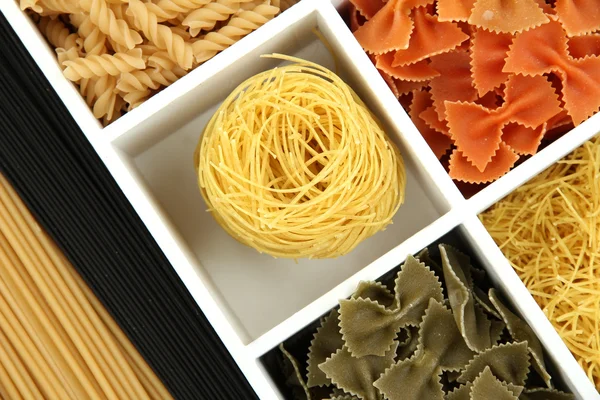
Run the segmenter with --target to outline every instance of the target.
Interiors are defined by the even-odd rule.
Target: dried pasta
[[[582,146],[480,215],[481,220],[555,328],[594,384],[600,390],[600,278],[598,255],[600,243],[598,236],[600,229],[600,193],[598,183],[600,171],[600,136]]]
[[[213,57],[263,25],[282,11],[294,5],[299,0],[177,0],[157,0],[152,2],[140,0],[83,0],[79,1],[57,0],[18,0],[22,10],[26,10],[56,52],[58,63],[67,78],[78,85],[80,93],[91,108],[93,115],[107,125],[185,75],[194,68]]]
[[[351,0],[349,26],[379,71],[384,80],[409,114],[416,127],[464,195],[471,195],[502,176],[526,157],[534,155],[540,147],[548,144],[600,111],[600,2],[592,0],[398,0],[381,1]],[[415,105],[422,105],[425,98],[434,103],[415,112]],[[515,90],[516,86],[528,87],[528,90]]]
[[[545,394],[544,399],[574,399],[574,395],[554,389],[552,379],[546,370],[542,346],[530,327],[504,304],[496,290],[490,287],[485,272],[473,265],[469,257],[449,245],[441,244],[436,248],[425,249],[415,257],[409,255],[396,274],[382,282],[360,282],[350,299],[340,300],[340,305],[322,319],[316,331],[306,329],[280,345],[281,359],[285,366],[290,360],[295,368],[284,369],[291,392],[310,399],[415,400],[429,399],[476,400],[530,398],[521,394]],[[301,361],[306,360],[304,369]]]
[[[24,204],[4,177],[0,176],[0,394],[7,399],[122,399],[129,398],[153,400],[173,398],[128,339],[60,251],[38,225]]]
[[[339,77],[322,66],[292,57],[275,56],[293,63],[263,72],[242,83],[223,103],[206,126],[196,149],[194,162],[202,195],[213,217],[235,239],[259,251],[276,257],[297,258],[331,258],[347,254],[361,242],[386,227],[403,202],[406,182],[405,168],[399,151],[361,100]]]

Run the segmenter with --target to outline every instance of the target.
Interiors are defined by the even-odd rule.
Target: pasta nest
[[[378,121],[354,91],[335,74],[322,66],[292,57],[271,55],[276,58],[292,62],[288,65],[263,72],[247,80],[235,89],[215,113],[205,128],[197,147],[194,158],[200,190],[209,210],[216,220],[232,237],[262,253],[284,258],[334,258],[348,253],[364,240],[387,227],[404,200],[406,180],[405,168],[399,150],[386,135]]]

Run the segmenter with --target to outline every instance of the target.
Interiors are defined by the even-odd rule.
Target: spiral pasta
[[[143,70],[127,73],[123,73],[119,79],[117,85],[117,89],[124,93],[128,93],[136,91],[144,91],[150,89],[155,90],[162,86],[168,86],[186,74],[186,73],[183,69],[177,68],[173,70],[161,70],[154,68]]]
[[[249,79],[236,88],[215,113],[205,128],[194,156],[200,191],[213,217],[230,235],[242,243],[275,257],[296,258],[331,258],[347,254],[361,242],[387,226],[404,200],[406,178],[404,165],[398,149],[387,137],[377,121],[353,90],[331,71],[319,65],[295,58],[277,55],[292,64],[266,71]]]
[[[190,69],[193,61],[193,55],[191,45],[185,41],[182,37],[172,32],[170,28],[164,25],[158,23],[156,15],[150,12],[145,4],[140,0],[130,0],[129,5],[128,13],[135,16],[136,27],[143,31],[144,35],[159,48],[167,51],[169,55],[181,68]]]
[[[219,0],[212,2],[203,7],[193,11],[186,17],[181,24],[188,27],[192,36],[197,36],[201,30],[207,31],[213,29],[219,21],[225,21],[238,11],[240,4],[250,2],[253,0]]]
[[[67,50],[73,47],[81,48],[83,44],[81,39],[78,34],[72,33],[70,31],[59,19],[52,19],[48,17],[42,17],[38,25],[41,32],[46,38],[51,45],[57,48],[62,48]]]
[[[39,4],[43,10],[40,14],[45,15],[53,15],[63,13],[78,13],[82,11],[80,7],[77,3],[70,0],[39,0]]]
[[[65,67],[64,74],[68,80],[77,81],[83,78],[101,77],[105,75],[117,76],[124,72],[129,72],[138,69],[145,69],[145,63],[142,58],[142,51],[139,49],[133,49],[125,53],[117,53],[113,55],[106,54],[100,55],[90,55],[73,60],[64,62]]]
[[[257,29],[280,12],[281,0],[18,0],[21,8],[38,26],[41,32],[55,49],[58,62],[66,77],[78,85],[80,93],[92,110],[105,123],[113,121],[126,111],[138,106],[146,99],[173,83],[194,68]],[[298,0],[285,0],[286,4],[294,3]],[[107,75],[117,80],[105,78]]]
[[[271,19],[278,13],[279,8],[264,4],[258,6],[252,10],[243,11],[231,19],[228,24],[217,31],[208,33],[204,38],[193,43],[192,47],[196,61],[201,63],[213,57],[214,55],[230,46],[254,30],[263,25]]]
[[[95,83],[94,88],[97,98],[92,109],[93,113],[96,118],[106,118],[110,120],[114,119],[115,105],[117,100],[116,87],[116,79],[114,76],[106,75],[99,78]]]
[[[80,0],[81,7],[88,12],[93,23],[98,26],[102,32],[116,42],[128,49],[133,49],[136,44],[142,43],[142,38],[139,33],[134,30],[129,28],[128,24],[122,19],[117,19],[114,12],[108,5],[106,0]]]
[[[106,35],[102,33],[98,27],[93,23],[90,17],[84,16],[82,20],[78,24],[78,34],[83,40],[83,49],[87,55],[100,55],[105,54],[107,50],[106,45]]]

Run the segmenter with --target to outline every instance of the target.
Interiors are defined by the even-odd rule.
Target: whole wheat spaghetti
[[[481,215],[481,219],[536,300],[595,385],[600,390],[600,137],[596,137],[510,195],[495,206]]]
[[[385,228],[403,202],[406,178],[402,158],[397,148],[384,133],[379,123],[353,90],[336,75],[322,66],[292,57],[272,55],[293,63],[263,72],[245,81],[235,89],[219,108],[205,128],[195,153],[195,163],[201,192],[213,216],[229,234],[244,244],[276,257],[297,258],[330,258],[347,254],[363,240]]]
[[[23,203],[5,179],[0,174],[0,398],[7,399],[154,399],[171,399],[172,397],[70,264],[37,224]]]

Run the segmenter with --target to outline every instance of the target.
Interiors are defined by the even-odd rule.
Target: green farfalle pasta
[[[406,339],[403,343],[399,342],[396,359],[399,360],[403,360],[411,357],[415,353],[417,349],[419,344],[419,340],[418,327],[409,326],[404,329],[406,335]]]
[[[527,342],[522,342],[518,343],[513,343],[497,345],[483,352],[476,355],[468,364],[458,379],[459,383],[473,382],[480,373],[489,368],[496,377],[506,383],[522,386],[525,384],[529,370],[529,352]]]
[[[496,291],[488,286],[485,273],[471,265],[469,257],[448,245],[440,245],[434,258],[426,248],[415,258],[409,255],[396,276],[394,290],[380,282],[368,281],[360,282],[354,294],[323,318],[309,346],[307,373],[303,374],[294,358],[283,349],[295,398],[314,400],[511,400],[567,400],[575,397],[552,389],[537,389],[538,373],[547,384],[551,385],[544,363],[541,344],[527,324],[502,303]]]
[[[309,390],[309,389],[301,372],[298,362],[293,355],[292,355],[287,351],[281,342],[279,349],[283,355],[283,371],[287,378],[286,382],[292,389],[294,393],[294,397],[298,399],[302,399],[313,400]]]
[[[421,263],[413,257],[409,256],[397,276],[395,283],[395,299],[393,307],[389,309],[371,299],[355,298],[340,301],[340,327],[346,345],[353,356],[360,357],[367,355],[383,356],[392,344],[400,328],[410,325],[417,325],[422,317],[430,298],[443,302],[443,292],[438,278],[425,264]]]
[[[489,367],[486,367],[475,380],[470,390],[470,400],[518,400],[518,398],[510,389],[494,376]]]
[[[388,288],[384,285],[378,282],[370,281],[361,281],[352,297],[354,299],[360,298],[367,299],[374,301],[387,308],[392,307],[395,303],[395,297]]]
[[[528,324],[509,310],[500,300],[494,288],[491,288],[488,293],[490,300],[498,312],[502,317],[511,336],[516,342],[527,342],[533,362],[533,367],[542,378],[548,387],[552,387],[551,377],[547,371],[545,365],[542,346],[536,335]]]
[[[384,356],[365,356],[357,358],[352,356],[346,347],[340,349],[325,362],[318,366],[334,384],[339,388],[350,394],[358,397],[362,400],[380,400],[381,396],[373,383],[387,368],[393,364],[397,348],[397,344],[395,341]]]
[[[320,328],[316,332],[309,348],[307,373],[308,377],[307,382],[309,387],[314,387],[319,386],[330,385],[331,381],[319,367],[319,364],[323,363],[328,358],[338,350],[342,348],[344,344],[339,328],[338,321],[339,314],[337,309],[333,309],[328,316],[324,318]]]
[[[414,356],[408,359],[399,362],[385,372],[374,384],[388,400],[396,400],[444,399],[443,387],[440,381],[440,375],[443,370],[457,370],[466,365],[473,355],[472,351],[467,347],[462,336],[454,323],[452,312],[435,299],[431,298],[419,329],[419,346]]]
[[[470,349],[479,352],[491,347],[492,343],[490,331],[491,327],[491,323],[483,311],[476,303],[471,290],[472,284],[471,268],[469,258],[451,247],[446,245],[439,245],[442,262],[445,281],[448,293],[448,297],[454,316],[457,325],[466,342]]]

